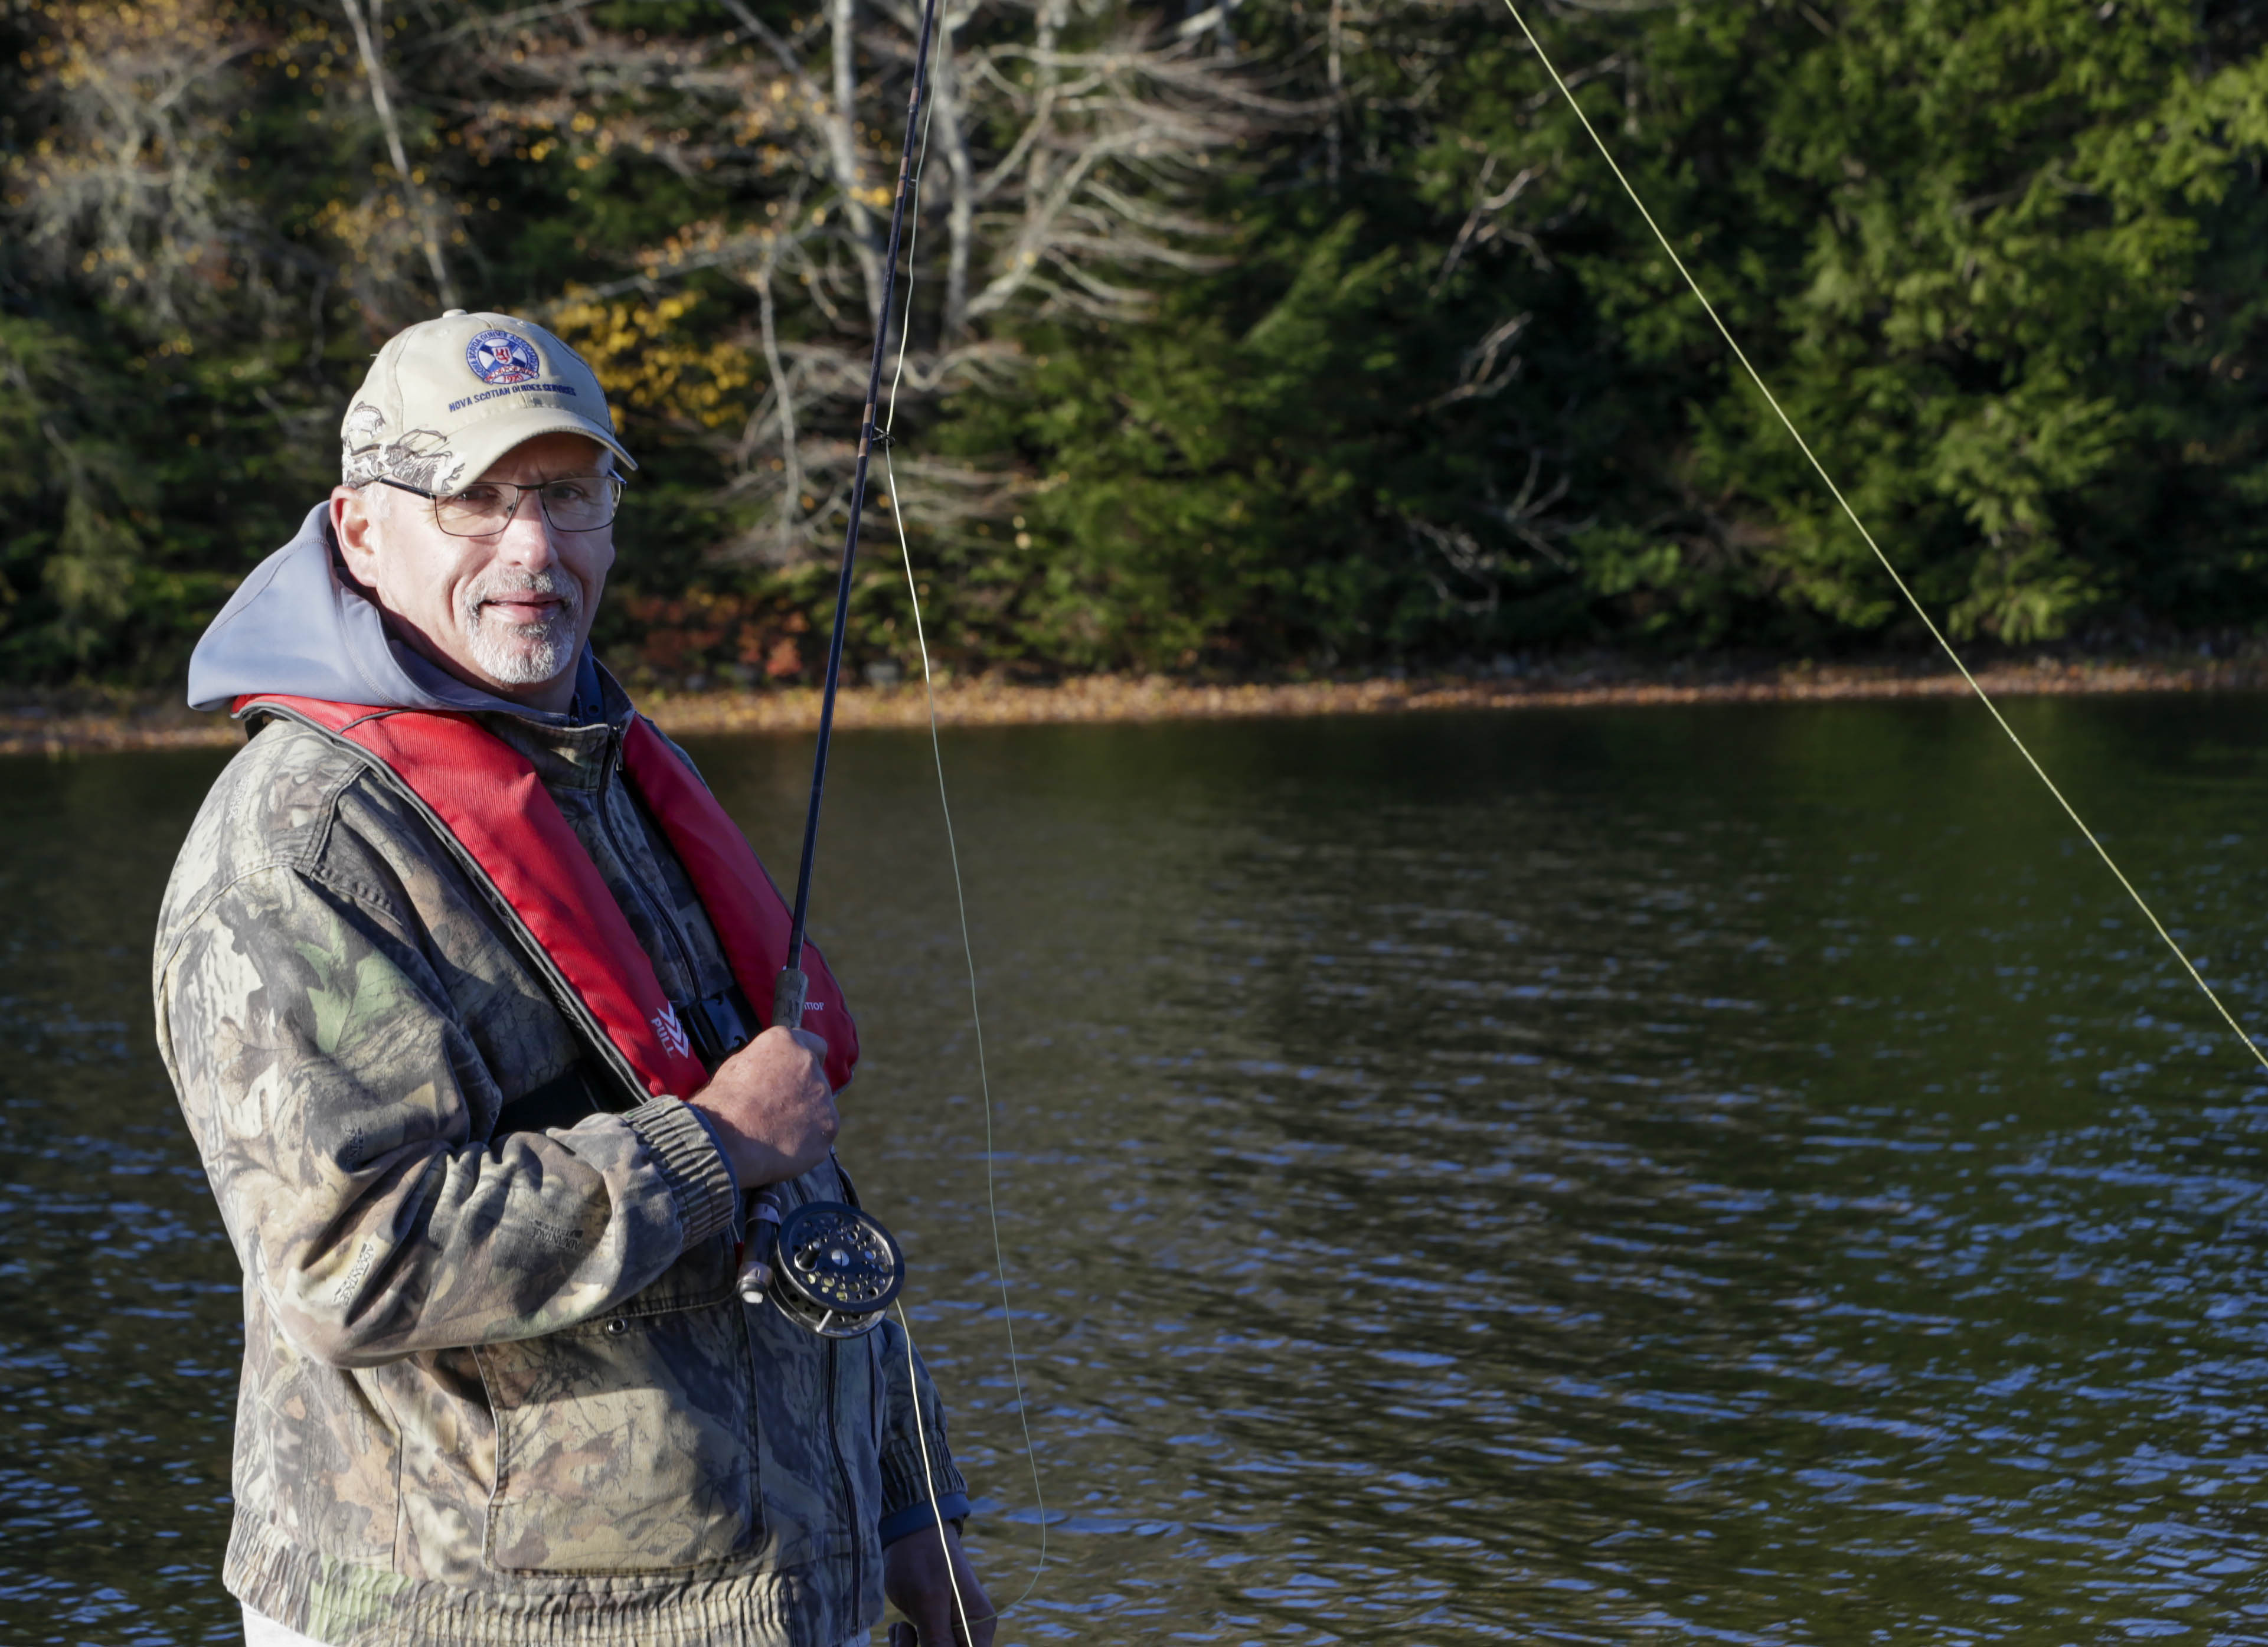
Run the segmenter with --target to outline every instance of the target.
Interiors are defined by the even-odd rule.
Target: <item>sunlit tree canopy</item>
[[[1300,670],[1471,658],[1556,642],[1828,648],[1901,643],[1913,622],[1687,297],[1497,0],[941,0],[890,461],[942,655],[960,670]],[[394,329],[453,305],[526,314],[586,353],[640,461],[602,643],[620,667],[670,682],[807,680],[828,617],[919,18],[912,0],[0,0],[0,680],[171,683],[202,624],[336,478],[336,422],[371,354]],[[2258,308],[2268,249],[2268,11],[2252,4],[2028,0],[1555,6],[1528,15],[1664,225],[1926,601],[1956,636],[2017,644],[2116,629],[2253,626],[2268,617]],[[852,624],[855,661],[909,660],[913,640],[888,495],[876,491]]]

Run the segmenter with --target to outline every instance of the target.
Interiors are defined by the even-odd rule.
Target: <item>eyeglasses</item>
[[[554,528],[565,532],[593,532],[613,523],[624,489],[622,478],[610,474],[564,477],[530,486],[489,481],[477,481],[454,494],[440,495],[379,475],[379,483],[428,499],[433,504],[436,521],[444,533],[475,539],[499,533],[517,516],[523,494],[534,493],[546,519]]]

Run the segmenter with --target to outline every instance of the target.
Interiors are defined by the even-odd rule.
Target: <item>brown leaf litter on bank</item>
[[[1956,673],[1909,665],[1651,667],[1603,656],[1498,677],[1426,676],[1274,683],[1200,684],[1159,677],[1092,676],[1039,686],[986,679],[942,683],[936,693],[939,722],[952,726],[1279,717],[1428,711],[1964,696],[1970,688]],[[0,754],[229,747],[241,737],[227,718],[148,704],[101,710],[0,705]],[[2258,690],[2268,686],[2268,658],[2128,660],[2041,658],[1979,667],[1977,678],[1994,697]],[[816,729],[821,694],[814,687],[755,692],[645,695],[644,704],[661,728],[675,735],[731,733],[806,734]],[[917,682],[890,686],[845,686],[837,702],[836,724],[845,730],[926,726],[929,698]]]

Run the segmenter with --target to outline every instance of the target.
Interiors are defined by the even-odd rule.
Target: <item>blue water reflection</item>
[[[2268,1642],[2262,1263],[2268,1084],[1990,725],[1966,704],[1926,702],[963,732],[947,739],[992,1055],[1002,1229],[1049,1504],[1038,1511],[1024,1467],[985,1205],[983,1128],[949,876],[923,740],[867,733],[842,746],[816,902],[819,934],[853,990],[868,1048],[844,1151],[915,1263],[915,1328],[950,1388],[998,1597],[1021,1591],[1046,1525],[1050,1567],[1004,1641]],[[214,761],[173,756],[12,763],[0,789],[0,1636],[29,1642],[220,1640],[232,1615],[210,1583],[225,1523],[234,1272],[148,1047],[144,940],[166,861]],[[2240,1015],[2268,1024],[2257,700],[2021,703],[2011,713]],[[698,745],[718,788],[776,861],[791,852],[808,752],[794,740]]]

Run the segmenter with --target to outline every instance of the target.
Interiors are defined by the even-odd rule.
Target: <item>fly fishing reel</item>
[[[836,1202],[808,1202],[783,1215],[769,1195],[761,1198],[749,1229],[751,1252],[739,1279],[740,1295],[749,1304],[768,1300],[788,1320],[821,1337],[841,1340],[862,1336],[878,1327],[904,1282],[904,1261],[895,1240],[880,1222],[857,1207]]]

